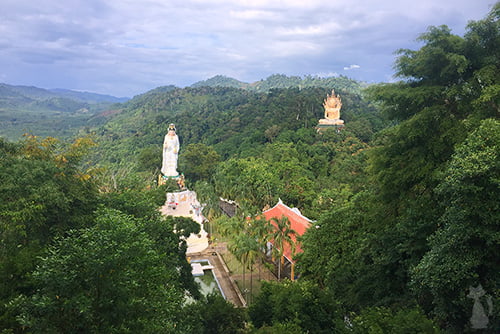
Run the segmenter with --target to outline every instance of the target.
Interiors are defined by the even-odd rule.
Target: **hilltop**
[[[320,87],[334,87],[335,89],[339,89],[359,92],[363,88],[367,86],[367,84],[344,76],[328,77],[323,77],[307,75],[303,77],[297,76],[287,76],[283,74],[274,74],[264,79],[251,83],[243,82],[233,78],[221,75],[217,75],[206,80],[200,81],[192,85],[193,88],[206,86],[211,87],[226,87],[239,88],[251,91],[264,92],[274,89],[281,88],[291,88],[295,87],[299,88]]]

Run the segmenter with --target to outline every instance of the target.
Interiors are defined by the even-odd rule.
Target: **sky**
[[[224,75],[246,82],[254,82],[275,74],[328,77],[342,75],[370,83],[393,81],[395,51],[402,48],[417,49],[421,46],[416,38],[431,26],[448,25],[453,33],[463,37],[468,21],[482,19],[488,14],[495,0],[232,0],[0,0],[0,82],[17,85],[30,85],[45,88],[62,88],[131,97],[157,87],[171,84],[181,87],[218,75]]]

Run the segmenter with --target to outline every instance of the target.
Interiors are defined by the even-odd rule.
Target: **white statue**
[[[493,314],[493,305],[491,296],[487,296],[485,297],[488,308],[488,315],[481,301],[481,298],[486,295],[486,293],[480,284],[476,287],[469,286],[469,294],[466,296],[474,300],[472,311],[472,315],[470,319],[472,329],[486,329],[488,325],[489,321],[488,316]]]
[[[163,155],[161,172],[164,176],[169,177],[176,177],[179,175],[177,171],[177,163],[179,147],[179,141],[174,124],[170,124],[168,132],[165,136],[163,144]]]

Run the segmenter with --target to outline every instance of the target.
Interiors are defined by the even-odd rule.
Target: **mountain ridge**
[[[50,98],[68,98],[82,102],[93,103],[105,102],[116,103],[120,103],[128,101],[131,98],[125,97],[118,97],[106,94],[95,93],[84,91],[83,92],[62,88],[47,89],[34,86],[18,85],[13,85],[5,83],[0,83],[0,97],[7,97],[6,93],[25,96],[25,97],[36,100]]]
[[[300,89],[302,88],[319,87],[336,87],[336,89],[341,89],[359,92],[362,88],[369,86],[367,83],[358,81],[345,76],[323,77],[310,75],[302,76],[289,76],[282,74],[273,74],[266,78],[251,83],[247,83],[224,75],[217,75],[207,79],[199,81],[189,86],[190,87],[195,88],[207,86],[210,87],[226,87],[237,88],[259,92],[264,92],[278,88],[291,88],[296,87]]]

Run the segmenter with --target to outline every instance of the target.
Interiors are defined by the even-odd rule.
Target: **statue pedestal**
[[[167,176],[160,174],[158,177],[158,185],[162,185],[166,184],[167,180],[171,179],[175,180],[179,180],[181,176],[180,175],[174,176]]]
[[[316,125],[317,132],[320,132],[325,130],[332,129],[338,132],[343,128],[344,128],[344,121],[340,119],[320,119],[317,126]]]

